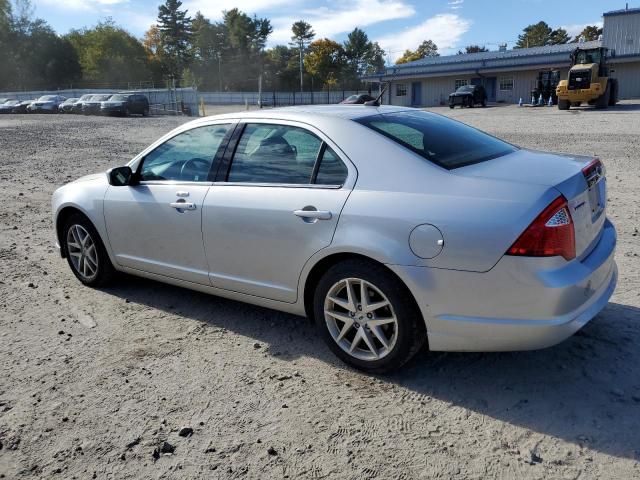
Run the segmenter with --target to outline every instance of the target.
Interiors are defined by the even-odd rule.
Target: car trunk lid
[[[580,259],[588,255],[599,239],[605,220],[606,188],[606,180],[603,167],[600,161],[594,157],[556,154],[521,149],[510,154],[477,164],[453,170],[452,173],[460,175],[509,181],[528,184],[542,185],[554,188],[567,199],[575,230],[576,256]]]

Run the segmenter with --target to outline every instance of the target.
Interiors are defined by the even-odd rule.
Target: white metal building
[[[385,73],[364,77],[365,81],[374,83],[391,82],[384,103],[407,106],[433,106],[445,104],[448,100],[448,95],[461,85],[472,84],[484,84],[490,102],[517,103],[520,98],[529,103],[531,90],[535,87],[537,75],[540,70],[557,69],[561,71],[561,78],[566,78],[570,63],[570,54],[578,45],[574,43],[560,45],[425,58],[420,60],[387,68]],[[612,76],[619,79],[619,98],[640,98],[640,8],[626,9],[604,13],[603,40],[581,43],[584,48],[603,46],[615,52],[615,57],[609,61],[614,72]]]

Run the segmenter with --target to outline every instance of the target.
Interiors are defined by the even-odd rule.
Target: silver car
[[[82,178],[55,191],[52,201],[57,242],[77,279],[89,286],[103,286],[118,271],[313,318],[329,347],[350,366],[381,373],[399,367],[426,343],[433,351],[496,351],[534,349],[555,345],[581,328],[606,305],[616,285],[617,269],[614,259],[616,232],[605,213],[606,183],[602,161],[592,158],[524,150],[443,116],[404,107],[347,106],[302,107],[230,114],[194,120],[165,135],[122,167]]]
[[[57,113],[59,105],[66,100],[66,97],[59,95],[44,95],[39,98],[31,103],[27,106],[27,111],[30,113]]]

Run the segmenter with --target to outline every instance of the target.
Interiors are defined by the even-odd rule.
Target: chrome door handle
[[[177,201],[179,202],[174,202],[170,203],[169,206],[178,210],[193,210],[197,209],[195,203],[182,201]]]
[[[303,210],[294,210],[293,214],[304,219],[328,220],[332,218],[332,214],[330,211],[314,210],[307,210],[301,209]]]

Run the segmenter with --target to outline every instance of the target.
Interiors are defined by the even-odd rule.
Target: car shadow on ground
[[[580,449],[584,447],[618,457],[640,460],[640,379],[638,375],[640,334],[640,308],[611,303],[593,321],[575,335],[557,346],[540,351],[499,353],[445,353],[422,351],[399,372],[378,378],[411,391],[415,398],[427,400],[434,398],[501,421],[573,443]],[[208,326],[226,329],[261,342],[269,353],[287,361],[309,355],[340,369],[344,367],[323,344],[311,322],[303,318],[144,279],[126,276],[117,285],[103,291],[133,303],[199,321]]]

